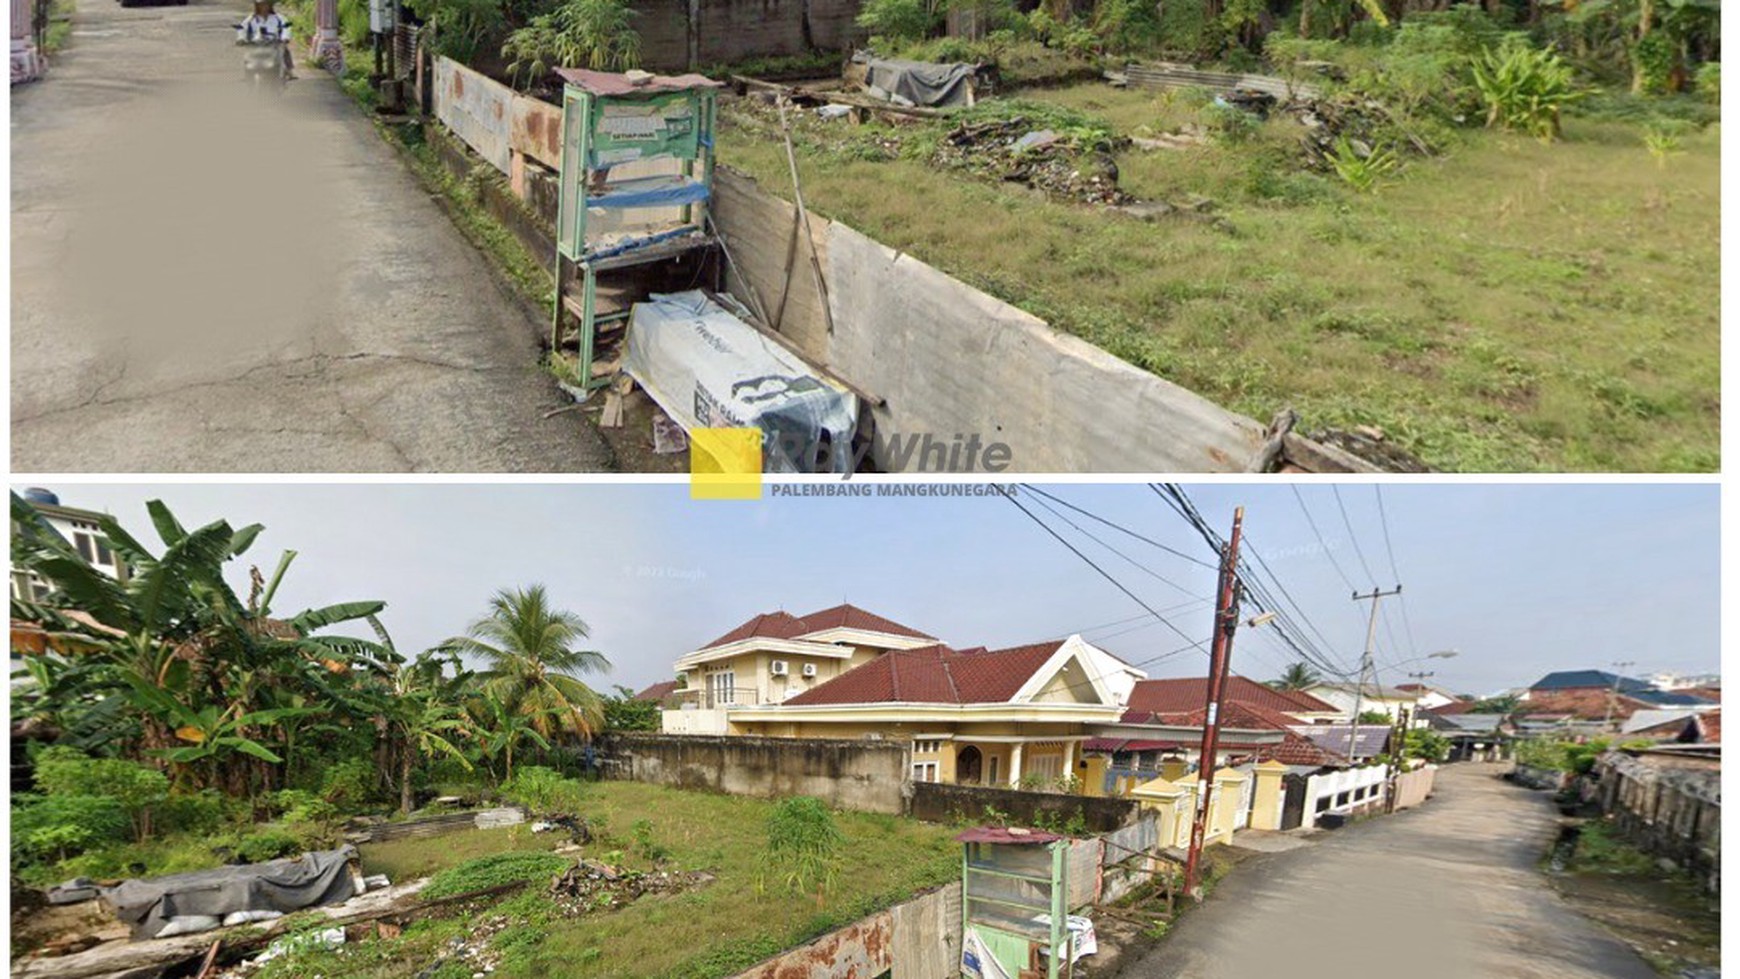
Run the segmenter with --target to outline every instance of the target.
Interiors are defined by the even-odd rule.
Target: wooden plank
[[[1283,437],[1283,459],[1311,473],[1374,473],[1384,471],[1371,463],[1337,447],[1317,442],[1290,432]]]

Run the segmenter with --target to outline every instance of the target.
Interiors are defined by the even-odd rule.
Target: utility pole
[[[1185,893],[1195,895],[1197,891],[1200,858],[1212,805],[1218,734],[1218,717],[1223,698],[1232,642],[1239,620],[1239,585],[1237,575],[1238,553],[1242,530],[1243,506],[1235,509],[1231,535],[1221,561],[1209,674],[1206,693],[1206,712],[1199,764],[1197,802],[1194,814],[1185,871]]]
[[[1398,708],[1396,725],[1392,738],[1390,761],[1386,775],[1386,794],[1385,807],[1387,813],[1393,813],[1395,808],[1396,784],[1405,759],[1405,741],[1410,719],[1410,710],[1406,707]]]
[[[1618,661],[1611,664],[1616,670],[1609,694],[1606,715],[1604,722],[1604,729],[1611,729],[1613,722],[1613,715],[1615,711],[1619,685],[1623,676],[1621,672],[1626,668],[1636,664],[1632,661]]]
[[[1366,640],[1356,684],[1354,706],[1350,730],[1348,750],[1350,762],[1355,760],[1359,726],[1359,718],[1363,705],[1363,685],[1368,671],[1375,673],[1373,662],[1375,642],[1375,633],[1378,617],[1380,598],[1401,594],[1402,587],[1399,583],[1394,589],[1386,592],[1375,589],[1369,594],[1353,593],[1352,600],[1357,601],[1369,600],[1372,604]]]

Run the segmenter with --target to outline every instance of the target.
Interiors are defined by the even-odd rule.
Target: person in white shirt
[[[250,42],[261,40],[280,41],[286,79],[294,77],[293,62],[290,50],[291,30],[289,22],[275,12],[273,0],[255,0],[253,13],[238,26],[238,40]]]

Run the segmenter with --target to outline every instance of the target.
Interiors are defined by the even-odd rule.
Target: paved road
[[[12,91],[12,469],[27,472],[111,471],[590,471],[609,467],[611,456],[596,430],[576,412],[542,417],[565,400],[536,364],[541,315],[513,298],[327,74],[308,69],[282,99],[257,96],[243,86],[230,26],[244,8],[231,0],[196,0],[188,6],[123,9],[113,0],[80,0],[73,41],[46,81]]]
[[[1315,836],[1317,846],[1251,858],[1232,872],[1204,905],[1184,917],[1163,946],[1122,974],[1145,979],[1220,979],[1390,976],[1424,979],[1655,979],[1655,973],[1630,949],[1566,906],[1542,879],[1536,864],[1555,833],[1555,815],[1543,795],[1519,789],[1494,777],[1500,766],[1461,764],[1440,769],[1435,796],[1421,808]]]

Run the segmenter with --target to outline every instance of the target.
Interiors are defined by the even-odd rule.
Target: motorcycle
[[[253,38],[237,37],[236,45],[243,48],[242,66],[245,76],[256,90],[261,90],[269,86],[280,94],[289,81],[284,50],[288,42],[288,37],[277,37],[258,36]],[[238,32],[243,25],[237,24]]]

